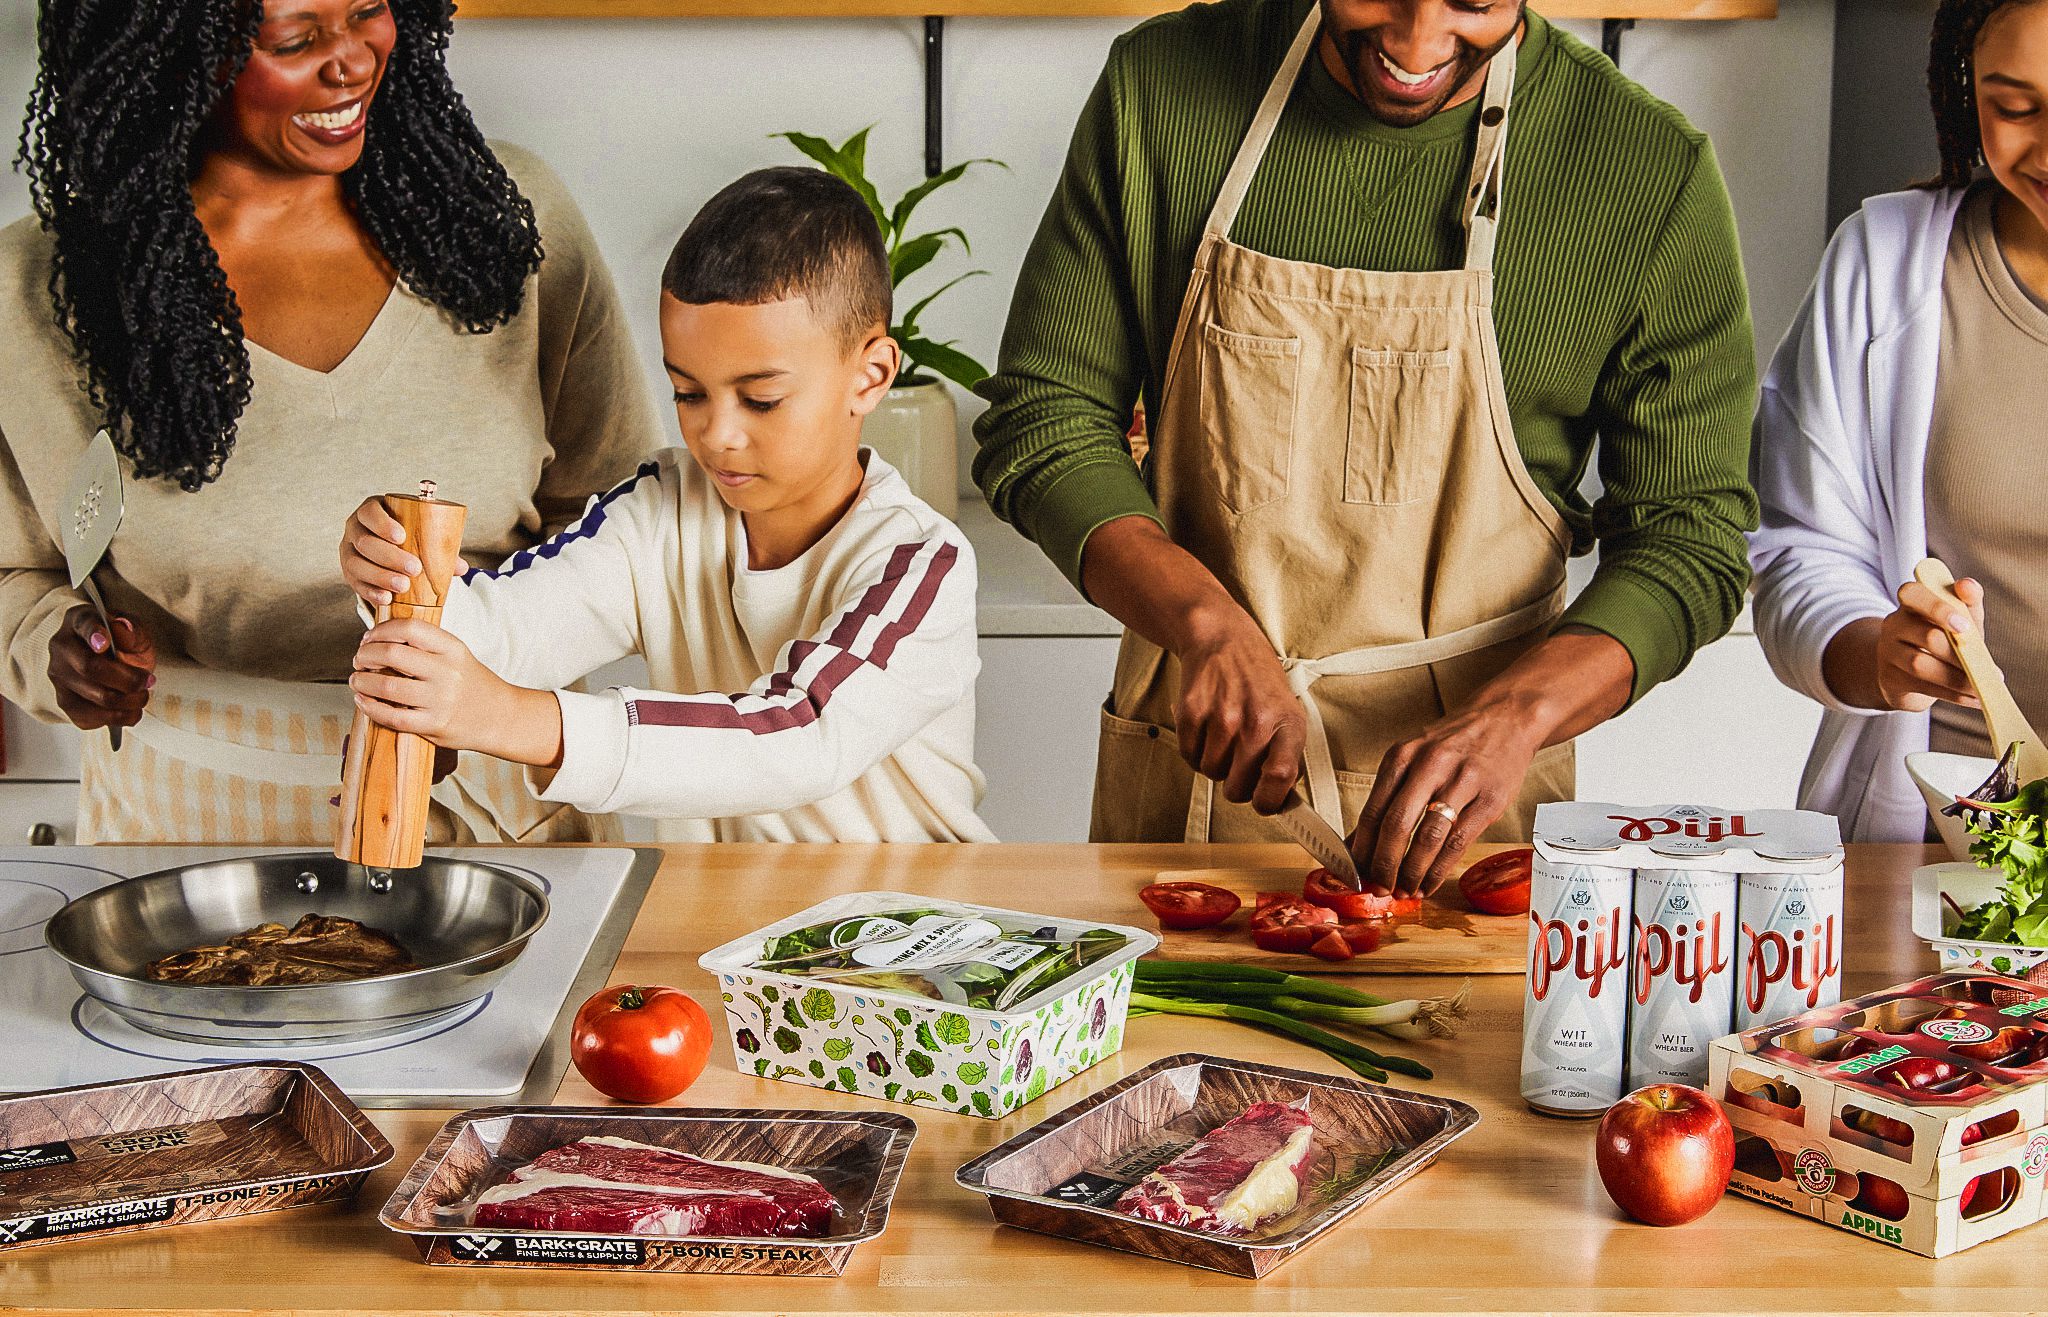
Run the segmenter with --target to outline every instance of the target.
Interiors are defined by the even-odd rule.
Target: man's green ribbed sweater
[[[1674,673],[1733,622],[1749,579],[1743,533],[1757,524],[1746,461],[1756,385],[1751,325],[1732,211],[1709,143],[1675,111],[1620,75],[1603,56],[1531,13],[1517,71],[1496,273],[1495,316],[1516,440],[1534,480],[1566,517],[1581,553],[1599,544],[1598,572],[1564,619],[1615,636],[1635,659],[1637,696]],[[1137,398],[1155,414],[1165,358],[1203,223],[1258,102],[1312,0],[1222,0],[1149,21],[1118,39],[1076,129],[1065,169],[1023,266],[995,374],[977,390],[992,405],[977,424],[976,477],[996,512],[1032,539],[1078,584],[1085,539],[1108,519],[1158,513],[1122,436]],[[1455,268],[1463,259],[1460,207],[1475,133],[1476,98],[1407,130],[1375,121],[1312,54],[1231,234],[1235,242],[1281,258],[1394,272]],[[1577,491],[1598,436],[1602,496],[1590,507]]]

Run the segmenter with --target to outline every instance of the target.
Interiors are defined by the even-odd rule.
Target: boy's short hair
[[[893,309],[889,259],[878,224],[862,197],[847,183],[820,169],[783,165],[747,173],[715,194],[689,223],[672,250],[662,275],[663,290],[686,304],[727,303],[749,306],[801,295],[852,344],[875,326],[888,327]]]

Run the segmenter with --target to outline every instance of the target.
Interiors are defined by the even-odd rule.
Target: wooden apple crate
[[[1925,978],[1717,1040],[1710,1049],[1709,1089],[1725,1106],[1737,1133],[1737,1163],[1730,1190],[1926,1256],[1942,1257],[2038,1221],[2044,1215],[2044,1171],[2048,1171],[2048,991],[2011,978],[1949,974]]]

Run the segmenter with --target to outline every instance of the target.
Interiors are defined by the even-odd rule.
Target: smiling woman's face
[[[250,164],[272,172],[337,175],[353,167],[360,158],[371,104],[398,36],[387,0],[266,0],[264,17],[249,58],[215,116],[220,148]]]
[[[2048,232],[2048,2],[2032,0],[1999,10],[1982,29],[1974,54],[1975,96],[1984,156],[1996,181],[2025,206],[2041,229]]]

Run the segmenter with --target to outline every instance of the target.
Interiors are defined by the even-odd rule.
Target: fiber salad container
[[[1135,961],[1159,943],[1153,932],[1121,925],[1096,924],[896,892],[861,892],[833,898],[716,948],[698,962],[719,981],[737,1066],[744,1073],[987,1118],[1007,1115],[1121,1048]]]

